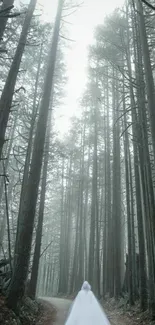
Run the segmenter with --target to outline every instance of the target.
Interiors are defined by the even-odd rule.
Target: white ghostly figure
[[[65,324],[66,325],[110,325],[109,321],[106,316],[100,304],[91,290],[91,287],[87,281],[86,280],[83,284],[81,289],[76,297],[74,301],[67,320]]]

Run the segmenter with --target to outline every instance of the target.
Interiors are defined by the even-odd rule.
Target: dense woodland
[[[33,300],[36,296],[70,295],[77,292],[85,278],[90,282],[98,298],[113,298],[127,297],[130,306],[139,300],[140,310],[149,309],[153,319],[155,315],[155,63],[155,9],[152,1],[126,0],[123,7],[116,10],[104,20],[102,25],[96,26],[93,43],[89,48],[87,76],[87,84],[79,101],[80,115],[72,118],[71,126],[61,138],[55,128],[55,112],[63,103],[67,78],[67,69],[64,52],[68,44],[67,37],[61,37],[60,33],[66,32],[66,26],[63,17],[71,13],[79,4],[59,0],[55,22],[49,23],[43,22],[38,14],[39,8],[36,0],[31,0],[29,6],[13,7],[14,0],[2,0],[0,10],[0,203],[0,291],[7,296],[7,305],[16,311],[23,295],[29,295]]]

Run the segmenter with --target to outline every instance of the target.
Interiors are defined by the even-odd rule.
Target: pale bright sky
[[[71,23],[66,25],[68,32],[68,37],[76,41],[74,42],[69,42],[69,48],[67,47],[65,55],[65,60],[67,64],[67,73],[69,78],[68,83],[66,87],[67,94],[64,100],[64,106],[63,106],[57,110],[56,119],[56,125],[61,131],[66,133],[69,125],[69,118],[77,113],[79,109],[78,106],[78,99],[82,94],[84,90],[85,85],[87,76],[86,70],[87,66],[87,51],[88,45],[92,43],[93,37],[93,33],[95,26],[104,22],[105,16],[111,12],[117,7],[121,6],[124,2],[124,0],[73,0],[69,2],[76,3],[83,3],[79,9],[71,15],[63,18],[65,20]],[[53,21],[56,12],[57,4],[57,0],[38,0],[38,3],[43,6],[45,15],[44,16],[46,20]],[[27,3],[28,0],[22,0],[22,4],[23,2]],[[64,15],[68,14],[65,10]]]

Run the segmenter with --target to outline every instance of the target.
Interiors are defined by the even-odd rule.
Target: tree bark
[[[155,126],[154,128],[155,122],[155,108],[154,110],[155,104],[155,93],[153,75],[151,65],[150,56],[147,38],[145,23],[143,11],[143,6],[141,0],[137,0],[137,6],[139,17],[139,25],[141,40],[143,57],[144,61],[144,66],[146,82],[147,92],[148,104],[150,120],[152,139],[153,150],[154,156],[154,161],[155,159]]]
[[[10,286],[7,299],[8,306],[16,311],[17,305],[24,293],[25,287],[25,282],[27,278],[28,268],[30,256],[31,247],[35,213],[41,169],[42,163],[43,153],[45,138],[47,123],[50,100],[52,87],[53,83],[55,66],[57,50],[59,35],[60,24],[62,11],[64,0],[59,0],[57,13],[55,23],[49,56],[47,68],[47,73],[45,78],[43,94],[40,110],[36,133],[34,141],[34,146],[32,156],[32,160],[31,164],[30,173],[27,186],[27,190],[25,194],[25,204],[21,212],[22,216],[22,221],[19,227],[20,227],[19,234],[16,263],[14,269],[13,275]]]
[[[6,17],[0,17],[0,43],[3,38],[3,35],[5,30],[8,18],[6,14]],[[5,10],[3,9],[11,8],[13,6],[14,2],[14,0],[3,0],[3,3],[1,7],[0,6],[0,10]],[[8,10],[7,12],[9,15],[10,10]]]
[[[42,177],[41,193],[40,198],[39,212],[37,229],[35,245],[32,268],[31,277],[29,285],[29,296],[33,299],[35,298],[37,285],[39,264],[41,251],[42,229],[43,229],[44,207],[45,205],[46,188],[47,178],[48,165],[49,157],[50,134],[50,129],[51,123],[49,123],[49,127],[48,125],[46,140],[44,154],[44,161]],[[49,114],[49,121],[51,121],[51,114]]]
[[[1,95],[0,102],[0,159],[2,156],[2,151],[5,140],[5,134],[9,117],[15,86],[19,69],[23,53],[25,48],[28,32],[35,8],[37,0],[31,0],[30,2],[24,22],[22,30],[18,44],[9,72]]]

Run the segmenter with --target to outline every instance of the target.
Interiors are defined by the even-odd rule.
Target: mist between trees
[[[104,20],[103,25],[96,26],[93,45],[89,46],[87,84],[79,101],[81,116],[72,118],[71,127],[61,140],[55,128],[55,111],[63,102],[67,77],[67,67],[65,63],[64,51],[68,41],[60,36],[64,27],[61,18],[68,9],[74,10],[78,5],[59,0],[56,18],[53,24],[43,23],[35,11],[37,1],[31,0],[28,8],[21,7],[20,13],[13,9],[13,1],[3,1],[0,11],[0,35],[1,39],[0,56],[1,84],[0,113],[0,153],[1,157],[0,174],[0,251],[1,257],[0,266],[2,270],[0,277],[1,290],[7,297],[8,306],[16,310],[25,292],[34,300],[35,296],[68,295],[78,292],[84,279],[89,280],[98,298],[126,296],[131,306],[138,300],[142,311],[149,309],[153,318],[155,311],[155,197],[154,189],[155,167],[155,106],[154,75],[155,13],[152,0],[151,6],[145,1],[138,0],[134,1],[127,0],[122,8],[116,10]]]

